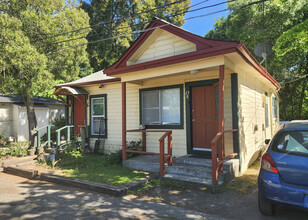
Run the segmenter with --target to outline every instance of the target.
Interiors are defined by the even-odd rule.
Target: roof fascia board
[[[73,86],[82,86],[95,84],[108,83],[121,81],[121,79],[120,78],[116,78],[114,79],[98,80],[97,81],[85,82],[80,83],[64,84],[54,86],[54,88],[60,88],[66,86],[70,87]]]
[[[121,80],[122,82],[126,82],[142,80],[171,75],[186,72],[193,70],[205,69],[207,68],[216,67],[222,65],[224,65],[224,57],[222,56],[218,56],[216,57],[208,58],[190,61],[186,62],[178,63],[174,65],[170,65],[161,67],[153,68],[146,71],[142,71],[142,70],[134,72],[131,74],[125,74],[121,75]]]
[[[232,47],[228,48],[221,48],[220,50],[216,50],[220,48],[213,48],[197,51],[192,52],[178,55],[161,59],[147,62],[133,65],[121,68],[113,71],[109,73],[106,74],[112,76],[114,75],[121,74],[143,70],[158,67],[165,66],[169,65],[183,62],[196,60],[204,58],[212,57],[224,54],[231,53],[236,51],[236,48]]]

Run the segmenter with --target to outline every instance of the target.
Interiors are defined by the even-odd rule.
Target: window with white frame
[[[96,96],[91,96],[90,100],[91,104],[91,113],[90,117],[91,123],[91,135],[94,136],[99,136],[106,137],[106,132],[107,134],[106,127],[106,95],[94,95]]]
[[[166,127],[175,128],[181,128],[183,125],[183,118],[182,114],[183,114],[182,110],[183,102],[182,85],[177,85],[179,86],[166,87],[146,89],[140,90],[141,114],[140,115],[141,120],[141,124],[145,124],[149,128],[156,128],[161,127],[168,128]]]

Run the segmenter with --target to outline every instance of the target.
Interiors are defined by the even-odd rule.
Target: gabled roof
[[[238,44],[237,42],[225,41],[209,40],[195,34],[189,32],[183,29],[165,21],[157,18],[152,22],[150,23],[146,29],[148,29],[148,31],[143,32],[139,37],[128,49],[122,56],[118,61],[104,71],[106,75],[110,76],[134,71],[144,69],[150,68],[182,62],[196,59],[201,58],[203,53],[207,53],[210,57],[211,56],[217,55],[217,51],[222,51],[233,48]],[[144,42],[155,30],[156,28],[160,28],[184,39],[195,44],[196,46],[196,51],[165,58],[161,59],[133,65],[128,66],[127,62],[129,59]]]
[[[150,23],[146,29],[132,45],[128,49],[121,57],[121,58],[103,72],[109,76],[115,76],[119,74],[124,74],[132,72],[163,66],[210,57],[231,53],[236,52],[250,65],[271,82],[276,88],[282,88],[279,84],[258,62],[250,53],[244,45],[237,42],[227,41],[210,40],[189,32],[163,20],[157,18]],[[196,51],[186,53],[167,57],[159,59],[131,65],[127,62],[148,38],[157,28],[162,29],[180,37],[196,45]]]
[[[57,88],[67,86],[79,86],[86,85],[103,83],[120,81],[120,79],[115,77],[105,75],[103,70],[101,70],[99,71],[94,73],[79,79],[68,83],[59,84],[54,87]]]
[[[22,104],[24,103],[22,99],[21,95],[4,95],[0,94],[0,103],[9,103],[18,104]],[[63,105],[64,103],[58,100],[52,98],[46,97],[34,97],[34,103],[35,105],[52,104]]]

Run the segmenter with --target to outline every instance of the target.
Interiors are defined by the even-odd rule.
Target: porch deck
[[[182,182],[211,186],[212,184],[212,160],[191,155],[187,155],[179,157],[173,157],[173,165],[169,166],[165,163],[166,174],[163,178]],[[160,170],[159,155],[143,155],[135,157],[123,161],[123,166],[133,169],[141,170],[150,172],[159,173]],[[233,178],[238,175],[239,165],[239,159],[230,159],[224,162],[224,169],[223,173],[219,175],[218,186],[229,181]]]

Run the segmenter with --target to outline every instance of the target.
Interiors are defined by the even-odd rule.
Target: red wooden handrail
[[[172,167],[172,131],[170,130],[141,130],[135,129],[137,130],[125,130],[125,133],[130,132],[141,132],[142,134],[142,147],[137,147],[130,149],[125,149],[126,154],[127,153],[137,153],[141,154],[158,155],[160,156],[160,176],[165,176],[165,169],[164,165],[166,158],[168,161],[168,165]],[[165,132],[161,138],[159,140],[159,144],[160,148],[159,153],[149,152],[146,151],[146,133],[148,133],[149,132]],[[164,152],[165,138],[168,137],[168,152],[166,155]],[[137,151],[135,150],[140,148],[144,149],[141,151]]]
[[[229,159],[234,157],[237,156],[237,153],[229,154],[231,155],[225,156],[223,154],[224,150],[224,146],[219,146],[219,148],[218,149],[217,142],[221,139],[219,138],[223,138],[225,133],[233,132],[237,131],[237,129],[233,129],[231,130],[227,130],[222,132],[218,132],[211,142],[212,156],[212,183],[213,185],[217,185],[218,183],[218,172],[223,172],[223,160]],[[217,158],[217,154],[218,156],[218,161]]]

